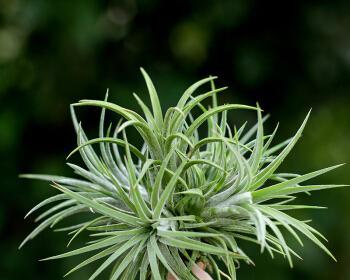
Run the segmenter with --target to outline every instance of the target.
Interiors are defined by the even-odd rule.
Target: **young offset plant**
[[[22,242],[21,247],[45,229],[55,227],[63,220],[69,220],[72,215],[83,214],[81,223],[57,229],[69,232],[71,238],[68,245],[82,232],[89,231],[91,239],[86,246],[46,259],[51,260],[89,253],[89,257],[71,270],[69,274],[100,259],[100,264],[89,280],[94,279],[111,266],[110,279],[148,279],[163,280],[170,274],[176,279],[197,280],[191,269],[198,262],[205,265],[214,279],[236,279],[236,269],[239,262],[253,263],[241,248],[241,243],[245,241],[256,243],[262,252],[266,250],[272,257],[277,253],[285,257],[292,266],[292,256],[299,257],[295,251],[289,247],[282,232],[287,231],[302,245],[300,235],[304,235],[333,258],[331,254],[321,241],[324,237],[306,222],[289,216],[288,210],[321,207],[293,204],[296,194],[344,186],[342,185],[319,185],[301,184],[306,181],[341,166],[333,166],[303,175],[292,173],[278,173],[277,169],[292,149],[301,136],[309,115],[305,119],[293,137],[277,145],[272,144],[278,127],[270,134],[265,133],[263,124],[267,117],[263,117],[261,108],[237,104],[218,105],[216,95],[227,88],[215,88],[214,81],[216,77],[208,77],[193,84],[185,91],[176,106],[170,108],[163,114],[154,85],[145,71],[141,69],[150,95],[151,109],[135,95],[144,116],[107,101],[84,100],[70,106],[77,137],[77,147],[71,154],[79,152],[86,167],[68,164],[80,178],[26,174],[21,177],[49,181],[60,193],[46,199],[33,208],[28,215],[45,206],[50,207],[36,219],[42,223]],[[74,109],[83,106],[96,106],[102,108],[98,138],[89,140],[77,119]],[[230,127],[227,121],[227,111],[238,110],[251,110],[257,114],[257,123],[247,131],[246,124],[237,129]],[[135,128],[145,142],[140,149],[130,143],[126,131],[130,128]],[[122,117],[122,122],[105,127],[105,115],[107,109]],[[193,94],[204,84],[209,84],[212,90],[198,95]],[[199,130],[204,123],[207,128],[206,136],[200,137]],[[201,103],[210,98],[213,105],[206,107]],[[199,114],[192,114],[194,108]],[[94,151],[99,146],[99,152]]]

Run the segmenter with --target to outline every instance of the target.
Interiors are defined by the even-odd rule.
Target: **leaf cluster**
[[[243,241],[259,244],[261,251],[267,250],[270,255],[281,254],[292,264],[292,257],[298,255],[286,242],[284,232],[288,232],[302,245],[301,235],[307,237],[333,258],[322,242],[325,238],[306,221],[299,220],[288,214],[289,210],[322,207],[293,204],[296,194],[338,187],[343,185],[311,185],[304,182],[341,166],[337,165],[302,175],[293,173],[277,173],[278,168],[293,148],[301,136],[308,118],[309,113],[294,136],[279,144],[273,144],[277,128],[270,134],[266,134],[263,125],[268,116],[263,117],[259,106],[254,107],[238,104],[218,105],[217,95],[227,88],[215,88],[215,77],[205,78],[190,86],[183,94],[176,106],[170,108],[163,114],[156,90],[148,74],[141,68],[149,93],[151,104],[150,108],[135,94],[135,98],[144,115],[108,102],[108,92],[104,101],[84,100],[70,106],[77,138],[77,148],[70,154],[79,153],[85,164],[84,168],[74,164],[68,163],[80,179],[56,176],[25,174],[21,177],[50,181],[60,193],[46,199],[33,208],[28,215],[45,206],[46,210],[35,219],[40,223],[24,241],[21,246],[47,228],[53,228],[63,220],[69,220],[72,215],[83,214],[83,222],[56,229],[68,232],[71,237],[68,246],[81,233],[88,232],[91,238],[89,243],[82,247],[47,259],[57,259],[90,253],[89,257],[66,274],[71,273],[97,260],[103,260],[88,280],[93,280],[111,266],[110,280],[120,279],[161,280],[170,272],[179,280],[196,280],[190,268],[199,260],[208,264],[209,270],[215,279],[236,279],[236,269],[239,262],[254,263],[240,246]],[[89,140],[75,114],[75,107],[96,106],[101,108],[99,137]],[[251,110],[257,113],[257,123],[248,130],[246,123],[238,128],[228,126],[227,113],[232,110]],[[145,142],[140,148],[130,144],[126,131],[130,128],[135,128]],[[106,109],[122,116],[122,122],[105,127]],[[210,91],[195,95],[193,94],[208,83]],[[204,123],[207,128],[206,137],[199,137],[199,131]],[[211,99],[212,104],[208,109],[202,102]],[[224,263],[225,270],[218,266],[218,262]],[[200,114],[193,114],[194,109],[199,110]]]

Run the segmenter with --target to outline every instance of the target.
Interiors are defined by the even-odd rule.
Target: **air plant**
[[[266,250],[270,255],[281,254],[292,266],[292,257],[300,257],[287,243],[283,232],[288,232],[302,245],[300,235],[304,235],[334,259],[321,240],[325,238],[306,221],[299,220],[289,215],[287,211],[297,209],[317,209],[322,207],[293,204],[296,194],[339,187],[345,185],[319,185],[301,184],[310,179],[335,169],[337,165],[302,175],[293,173],[278,173],[277,169],[300,138],[308,119],[309,113],[293,137],[279,144],[272,145],[278,126],[270,135],[264,132],[263,123],[267,118],[259,107],[236,104],[218,105],[217,95],[227,88],[215,88],[214,77],[209,77],[196,82],[185,91],[175,107],[170,107],[164,115],[154,86],[146,71],[141,70],[148,88],[151,104],[151,109],[136,95],[134,95],[144,116],[107,101],[107,95],[105,101],[83,100],[70,106],[77,139],[77,147],[71,154],[78,152],[85,164],[84,168],[71,163],[67,163],[80,178],[26,174],[21,177],[49,181],[60,193],[46,199],[33,208],[26,216],[45,206],[50,207],[36,219],[41,222],[23,242],[20,247],[49,227],[53,228],[63,220],[69,220],[71,216],[83,213],[81,223],[70,225],[57,230],[70,232],[69,244],[82,232],[89,232],[90,241],[83,247],[45,259],[52,260],[90,253],[89,257],[66,274],[69,274],[100,259],[101,263],[88,280],[94,279],[111,266],[110,279],[145,279],[163,280],[169,272],[177,279],[197,280],[190,268],[197,262],[205,263],[208,271],[214,279],[236,279],[236,270],[240,262],[254,263],[241,247],[245,241],[257,244],[262,252]],[[83,106],[98,106],[101,110],[98,138],[89,140],[77,119],[74,109]],[[257,124],[246,130],[246,123],[238,128],[228,126],[227,111],[238,110],[253,110],[257,115]],[[130,143],[126,131],[130,128],[135,128],[144,141],[142,148]],[[122,121],[104,128],[106,109],[122,116]],[[194,92],[204,85],[210,85],[210,91],[194,96]],[[199,130],[204,123],[207,128],[206,137],[200,137]],[[211,98],[211,106],[205,107],[202,102]],[[99,145],[99,153],[94,150]]]

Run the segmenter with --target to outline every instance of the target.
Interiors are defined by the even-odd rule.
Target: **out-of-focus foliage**
[[[110,88],[110,99],[128,107],[137,107],[130,100],[134,89],[143,99],[146,94],[138,74],[139,65],[146,67],[154,78],[163,106],[174,105],[181,92],[191,83],[210,74],[219,76],[223,84],[230,85],[230,92],[224,95],[225,101],[253,104],[258,101],[264,109],[272,114],[271,129],[274,120],[282,120],[281,140],[288,136],[311,106],[313,111],[308,127],[294,153],[282,168],[305,172],[341,162],[349,162],[350,124],[350,40],[348,34],[350,27],[349,11],[350,3],[344,0],[326,1],[306,1],[298,0],[288,3],[251,0],[187,1],[125,0],[107,1],[78,0],[74,1],[18,0],[0,0],[0,157],[1,183],[0,221],[1,247],[0,279],[57,279],[76,262],[69,260],[39,264],[36,260],[54,254],[66,245],[60,235],[47,232],[40,237],[42,241],[30,244],[24,252],[16,250],[24,234],[31,229],[31,221],[23,222],[24,211],[54,192],[44,183],[19,181],[16,174],[26,172],[38,172],[68,174],[69,170],[64,164],[64,159],[75,143],[67,105],[82,98],[103,99],[106,88]],[[255,256],[257,268],[241,267],[241,279],[349,279],[350,242],[349,231],[350,193],[346,188],[314,195],[313,199],[330,208],[327,214],[311,210],[295,213],[306,219],[313,218],[330,241],[329,246],[339,261],[335,264],[309,244],[305,244],[304,262],[297,262],[293,271],[286,267],[282,259],[270,260],[265,256]],[[323,177],[322,181],[345,183],[350,181],[349,166]],[[83,124],[91,133],[96,125],[96,115],[82,111]],[[254,114],[232,114],[236,121],[247,118],[254,119]],[[74,274],[70,279],[86,279],[89,271]]]

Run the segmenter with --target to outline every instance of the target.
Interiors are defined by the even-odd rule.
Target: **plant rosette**
[[[45,260],[59,259],[84,254],[91,254],[85,260],[69,271],[67,275],[96,261],[103,260],[88,280],[93,280],[111,266],[110,280],[150,279],[161,280],[171,277],[183,280],[195,280],[203,267],[215,279],[236,279],[236,272],[239,262],[254,263],[242,248],[242,243],[251,242],[259,246],[261,252],[266,251],[272,256],[279,254],[286,258],[292,267],[292,257],[301,258],[287,243],[282,229],[289,233],[302,245],[301,235],[307,237],[330,256],[334,258],[321,241],[326,239],[307,222],[291,217],[288,210],[303,209],[319,209],[323,207],[295,204],[296,194],[340,187],[345,185],[322,184],[312,185],[304,182],[342,166],[337,165],[305,174],[285,173],[276,171],[300,138],[307,122],[309,113],[293,137],[273,145],[278,126],[272,133],[265,133],[263,125],[267,118],[259,107],[236,104],[218,105],[217,96],[227,88],[215,88],[215,77],[208,77],[193,84],[185,91],[176,105],[163,113],[154,85],[145,71],[141,69],[149,92],[151,107],[147,106],[138,96],[134,95],[143,115],[108,101],[108,92],[104,100],[83,100],[71,106],[72,119],[77,136],[77,147],[69,156],[79,153],[86,167],[67,163],[79,177],[25,174],[20,177],[49,181],[59,193],[42,201],[29,212],[27,216],[43,207],[48,208],[35,219],[39,224],[22,243],[20,247],[47,228],[56,228],[64,220],[72,223],[55,229],[70,234],[69,246],[82,232],[88,232],[90,237],[88,244]],[[75,114],[75,108],[88,106],[101,107],[101,113],[98,137],[89,140]],[[238,128],[229,126],[227,118],[228,111],[249,110],[257,114],[257,123],[248,129],[247,122]],[[126,132],[130,129],[136,129],[143,141],[143,145],[138,147],[130,143]],[[105,127],[105,116],[107,109],[121,116],[120,122]],[[74,223],[71,216],[81,214],[81,223]],[[193,94],[206,86],[211,87],[202,94]],[[203,125],[207,130],[205,136],[201,136]],[[208,99],[212,101],[209,107],[203,106]]]

